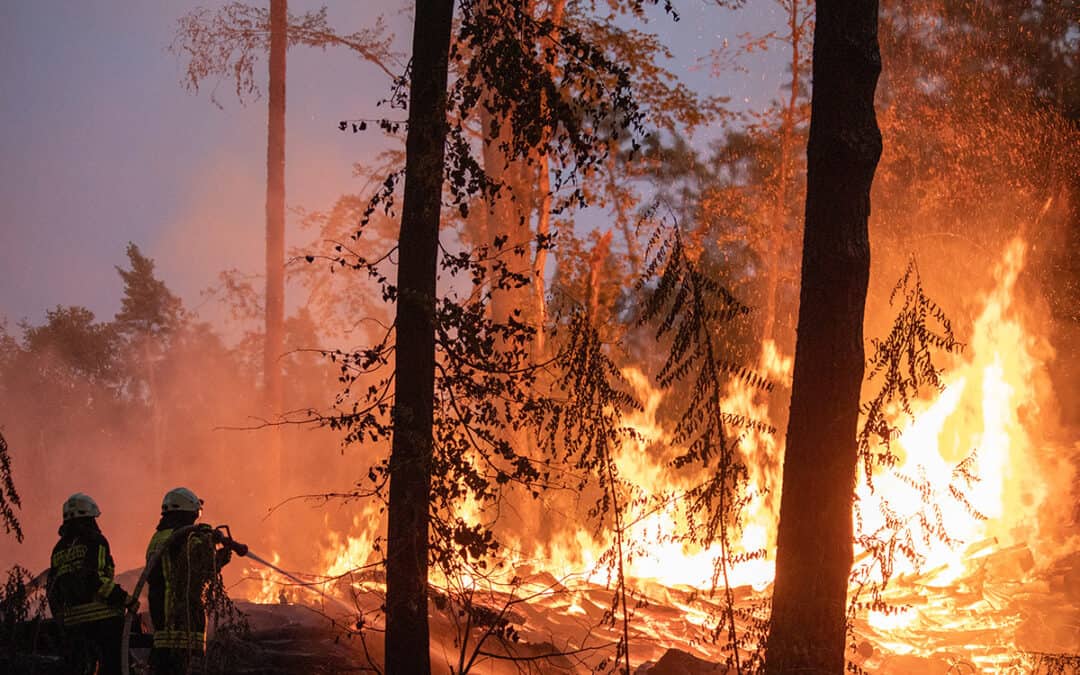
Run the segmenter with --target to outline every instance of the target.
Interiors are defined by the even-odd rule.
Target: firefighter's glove
[[[225,566],[231,561],[232,551],[230,547],[227,545],[218,549],[216,553],[217,559],[217,566],[220,568]]]

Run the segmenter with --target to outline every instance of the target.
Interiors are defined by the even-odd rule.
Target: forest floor
[[[938,570],[895,579],[883,597],[887,609],[860,613],[854,620],[848,655],[851,665],[881,675],[947,675],[967,673],[1080,673],[1080,552],[1066,556],[1039,570],[1025,547],[998,548],[990,544],[975,553],[960,577]],[[602,585],[556,579],[543,571],[521,570],[512,587],[483,593],[470,589],[448,596],[433,587],[430,608],[432,673],[443,674],[470,672],[479,675],[610,672],[623,627],[620,620],[611,620],[612,591]],[[333,603],[305,589],[290,588],[275,605],[235,601],[246,622],[246,631],[211,641],[206,672],[278,675],[312,675],[375,672],[383,660],[379,578],[342,578],[330,592],[339,600]],[[726,630],[716,631],[717,622],[725,622],[723,594],[634,580],[629,627],[631,671],[637,675],[694,675],[738,672],[727,665]],[[750,662],[768,592],[743,587],[732,590],[741,642],[740,666]],[[0,655],[0,671],[43,675],[62,672],[46,641],[42,653],[31,659]],[[347,614],[341,600],[346,600],[356,611]],[[146,658],[146,650],[135,650],[136,657]]]

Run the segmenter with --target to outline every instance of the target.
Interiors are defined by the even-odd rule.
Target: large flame
[[[1036,371],[1041,365],[1032,354],[1035,339],[1026,331],[1020,316],[1013,309],[1015,283],[1023,264],[1026,247],[1021,239],[1012,240],[995,272],[996,283],[974,325],[971,342],[962,359],[946,369],[944,392],[918,403],[914,419],[903,420],[899,440],[901,464],[876,479],[873,492],[863,480],[857,489],[864,534],[886,528],[881,512],[888,507],[899,519],[912,524],[925,569],[943,568],[949,571],[937,581],[943,584],[963,571],[967,545],[993,536],[1003,543],[1013,543],[1013,531],[1021,529],[1033,535],[1038,529],[1037,508],[1044,496],[1034,442],[1026,425],[1036,423],[1039,407],[1034,384]],[[942,541],[919,522],[929,503],[941,509],[944,530],[955,542]],[[953,469],[970,454],[974,457],[972,469],[978,480],[969,485],[957,486]],[[917,572],[912,560],[900,559],[896,572]]]
[[[1039,508],[1048,495],[1039,450],[1043,392],[1036,390],[1047,350],[1015,305],[1016,285],[1027,247],[1019,237],[1010,243],[994,272],[994,286],[984,297],[965,350],[946,365],[943,389],[913,403],[912,415],[896,410],[898,465],[877,470],[872,487],[862,478],[856,487],[855,531],[861,535],[896,536],[897,522],[906,527],[914,550],[897,553],[891,570],[893,586],[905,589],[895,606],[868,612],[860,624],[875,639],[877,664],[887,672],[907,672],[904,666],[888,666],[881,654],[904,655],[924,650],[913,637],[925,626],[977,626],[977,618],[955,619],[955,604],[927,600],[927,589],[946,589],[971,573],[991,552],[1036,541],[1040,533]],[[629,368],[622,372],[644,407],[626,420],[642,440],[624,446],[615,458],[620,476],[643,492],[633,505],[625,504],[629,558],[625,568],[631,584],[648,589],[689,587],[711,591],[715,586],[719,544],[704,548],[686,543],[687,522],[674,501],[657,503],[654,498],[678,494],[699,479],[671,468],[671,436],[657,416],[663,396],[638,369]],[[782,430],[772,434],[751,429],[740,440],[754,494],[745,510],[730,556],[765,550],[767,554],[729,567],[729,584],[765,598],[773,578],[778,496],[783,451]],[[510,549],[520,552],[518,571],[527,566],[559,579],[559,588],[586,588],[609,581],[601,563],[613,542],[578,520],[538,545],[512,536]],[[324,556],[324,578],[337,578],[371,562],[377,515],[366,511],[355,520],[352,536],[329,535]],[[771,420],[767,397],[744,382],[730,382],[722,406],[729,412],[760,420]],[[536,593],[536,602],[548,602],[550,610],[573,616],[587,613],[586,590],[557,594],[549,589]],[[792,360],[767,343],[757,371],[787,388],[790,384]],[[717,614],[682,596],[662,591],[690,626],[706,626]],[[658,642],[710,656],[684,629],[670,631],[639,628]],[[996,646],[998,657],[972,657],[969,661],[988,673],[1017,659],[1015,645]],[[263,575],[263,585],[251,596],[263,601],[278,601],[280,594]],[[868,552],[856,549],[856,567],[863,564],[879,582],[882,568],[870,562]],[[996,619],[990,630],[1001,631],[1016,621]],[[1022,575],[1034,568],[1034,562],[1018,567]],[[471,588],[475,580],[468,578],[457,582]],[[917,578],[920,591],[913,591],[909,581]]]

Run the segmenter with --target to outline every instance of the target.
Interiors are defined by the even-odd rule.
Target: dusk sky
[[[196,96],[180,85],[184,61],[169,51],[179,16],[198,6],[221,4],[155,0],[16,0],[0,3],[0,310],[12,330],[18,320],[43,321],[45,309],[58,305],[86,305],[107,321],[118,308],[121,284],[113,266],[124,263],[124,247],[131,240],[157,261],[160,276],[193,308],[201,303],[199,291],[213,284],[219,271],[230,268],[261,274],[263,249],[266,119],[265,98],[240,106],[228,80],[219,85],[216,96],[225,109],[214,106],[206,89]],[[316,210],[328,207],[338,195],[357,189],[351,167],[384,144],[378,133],[342,134],[336,125],[340,119],[383,115],[374,104],[388,93],[389,81],[382,72],[344,51],[296,48],[288,54],[287,199],[289,207]],[[776,95],[782,54],[770,55],[771,69],[747,60],[750,71],[712,78],[697,58],[746,31],[763,32],[781,23],[772,0],[753,0],[739,12],[718,8],[712,0],[681,0],[675,3],[683,19],[676,24],[656,11],[650,26],[662,32],[678,58],[668,66],[700,92],[730,96],[742,105],[762,108]],[[330,22],[342,33],[372,25],[379,14],[385,15],[403,54],[411,38],[410,14],[404,2],[328,2]],[[291,216],[289,247],[308,241]],[[292,1],[289,10],[296,15],[325,3]],[[256,71],[265,78],[265,60]]]

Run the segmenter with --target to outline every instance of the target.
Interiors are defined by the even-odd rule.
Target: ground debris
[[[635,671],[635,675],[725,675],[736,671],[725,665],[709,662],[677,649],[669,649],[655,664],[648,662],[642,665]]]

